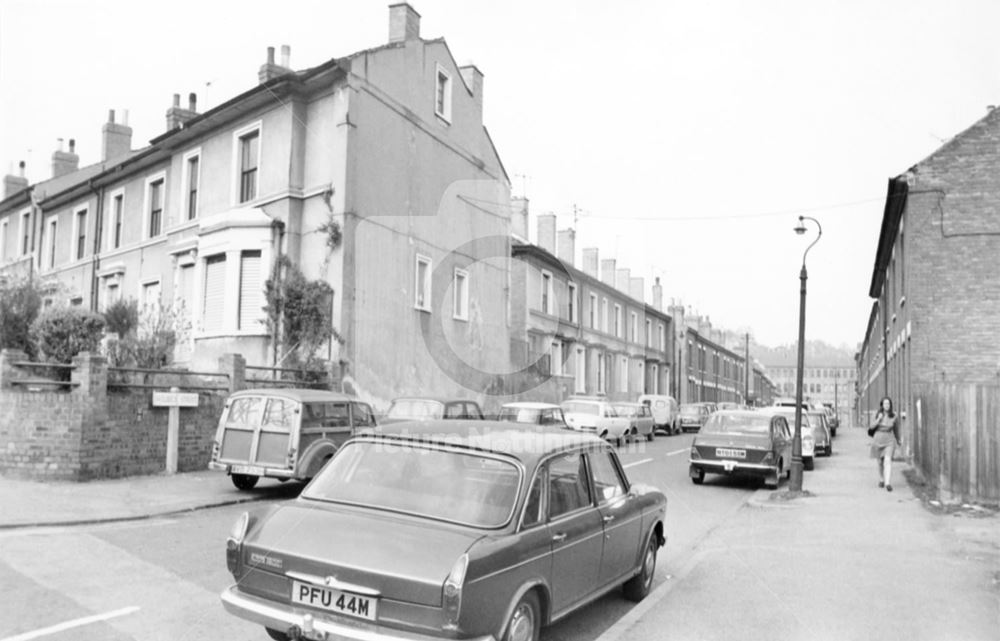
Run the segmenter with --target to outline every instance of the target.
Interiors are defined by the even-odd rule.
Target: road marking
[[[655,459],[649,458],[644,459],[626,464],[623,465],[624,468],[627,468],[643,464],[649,462],[653,461]]]
[[[690,452],[690,448],[685,448],[683,449],[682,449],[670,452],[667,453],[666,456],[672,456],[686,452]]]
[[[40,637],[106,620],[123,616],[134,613],[140,609],[138,606],[131,606],[122,609],[72,620],[61,623],[45,628],[2,639],[0,641],[28,641]]]

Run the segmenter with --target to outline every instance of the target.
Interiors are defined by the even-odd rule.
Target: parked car
[[[375,416],[369,405],[347,395],[328,391],[305,389],[249,389],[233,393],[227,400],[218,422],[209,467],[229,474],[234,485],[241,490],[252,489],[261,477],[304,480],[312,478],[350,436],[377,428]]]
[[[744,409],[739,403],[733,402],[719,402],[716,406],[716,411],[723,410],[731,410]]]
[[[828,425],[832,436],[836,437],[836,432],[839,426],[839,418],[836,411],[831,404],[824,403],[824,407],[827,417]]]
[[[704,425],[711,413],[707,405],[700,403],[689,403],[681,405],[678,420],[680,428],[683,432],[693,431],[697,432]]]
[[[812,418],[821,413],[802,409],[802,431],[801,435],[803,468],[808,471],[814,469],[817,444],[817,440],[829,440],[829,435],[825,433],[819,421],[813,422]],[[790,406],[783,406],[770,408],[786,417],[790,431],[794,437],[795,425],[795,409],[794,404]]]
[[[406,397],[393,400],[382,422],[387,423],[403,421],[418,421],[440,419],[463,419],[484,420],[484,414],[476,401],[465,399],[451,399],[416,397]]]
[[[602,398],[580,397],[574,397],[561,403],[565,419],[570,428],[575,430],[593,433],[605,439],[613,441],[620,446],[630,430],[630,421],[624,417],[619,417],[611,403]]]
[[[748,475],[761,478],[768,487],[777,488],[783,475],[787,478],[791,470],[792,438],[785,415],[774,411],[746,410],[727,410],[717,412],[707,421],[692,443],[689,461],[689,474],[694,484],[702,484],[707,473],[731,475]]]
[[[498,420],[502,421],[545,426],[568,429],[561,406],[555,404],[536,402],[514,402],[505,404],[500,409]]]
[[[476,421],[428,421],[405,434],[384,433],[351,439],[297,498],[240,515],[226,542],[226,563],[235,583],[221,594],[223,606],[231,614],[264,626],[273,639],[491,639],[538,640],[539,629],[622,585],[625,598],[638,602],[650,592],[659,548],[665,544],[667,497],[654,487],[630,483],[614,450],[594,435],[511,430],[509,423],[491,422],[485,433]]]
[[[630,422],[629,435],[633,438],[643,437],[647,440],[651,441],[655,438],[654,431],[654,420],[650,409],[647,405],[639,403],[614,403],[613,406],[619,416],[627,418]]]
[[[679,404],[672,396],[666,395],[655,395],[645,394],[638,397],[638,402],[647,405],[651,410],[653,417],[655,430],[666,432],[668,435],[680,432],[678,420],[679,410]]]

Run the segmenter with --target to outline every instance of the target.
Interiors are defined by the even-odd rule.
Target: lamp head
[[[803,235],[806,231],[806,227],[804,225],[804,218],[800,215],[798,225],[794,229],[795,233],[799,235]]]

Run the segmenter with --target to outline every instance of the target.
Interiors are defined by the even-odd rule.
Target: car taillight
[[[288,450],[286,457],[286,467],[294,467],[296,460],[296,449],[293,447]]]
[[[212,445],[212,460],[218,460],[220,451],[220,445],[217,440],[213,440]]]
[[[249,525],[249,513],[244,511],[233,526],[226,543],[226,553],[227,567],[231,573],[236,574],[240,567],[240,550]]]
[[[443,606],[445,622],[442,629],[454,631],[458,629],[461,606],[462,589],[468,565],[468,554],[463,554],[454,564],[444,584],[443,591]]]

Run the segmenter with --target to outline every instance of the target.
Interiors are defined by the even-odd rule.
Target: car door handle
[[[615,520],[615,516],[613,515],[605,515],[607,516],[603,516],[603,522],[605,523],[609,523]]]
[[[567,534],[565,533],[557,533],[551,537],[551,541],[558,543],[563,541],[567,538]]]

